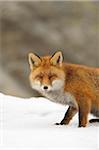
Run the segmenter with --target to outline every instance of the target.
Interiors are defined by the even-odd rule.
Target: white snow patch
[[[85,128],[78,128],[78,115],[76,115],[68,126],[57,126],[53,124],[61,121],[64,115],[64,114],[68,107],[53,103],[48,100],[44,98],[35,98],[35,97],[28,99],[17,98],[15,97],[4,95],[0,93],[0,142],[0,146],[1,150],[10,149],[8,150],[23,149],[40,149],[57,149],[55,150],[62,149],[60,150],[67,148],[67,150],[97,150],[99,145],[99,134],[99,125],[98,123],[94,124],[90,124]],[[89,118],[93,117],[90,114]]]

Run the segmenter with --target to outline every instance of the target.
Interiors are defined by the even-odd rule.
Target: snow
[[[32,149],[36,150],[40,149],[44,150],[45,149],[54,149],[56,150],[60,149],[75,150],[98,150],[99,146],[99,125],[98,123],[90,124],[85,128],[79,128],[77,127],[78,123],[78,116],[76,115],[73,119],[69,125],[65,126],[66,125],[60,126],[56,126],[55,123],[61,121],[64,115],[64,114],[68,107],[53,103],[46,99],[41,97],[40,98],[36,98],[36,97],[26,99],[5,95],[0,93],[0,124],[0,149],[3,150],[10,149],[8,150]],[[89,118],[93,117],[90,114]]]

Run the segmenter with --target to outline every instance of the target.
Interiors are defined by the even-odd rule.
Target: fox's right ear
[[[29,53],[28,56],[29,63],[30,65],[30,69],[33,70],[35,68],[33,67],[38,67],[39,66],[41,62],[41,58],[37,55],[32,53]]]

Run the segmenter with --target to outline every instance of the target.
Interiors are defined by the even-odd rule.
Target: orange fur
[[[30,78],[30,82],[34,81],[35,79],[40,82],[41,85],[47,85],[52,86],[52,82],[57,79],[64,81],[64,86],[62,87],[64,92],[63,91],[64,94],[68,92],[69,93],[74,97],[76,102],[72,102],[74,103],[73,106],[70,105],[67,112],[66,113],[63,120],[62,120],[60,124],[68,124],[69,122],[76,113],[78,110],[79,114],[79,127],[83,126],[84,128],[87,124],[88,120],[88,115],[89,113],[93,113],[95,116],[99,117],[99,68],[95,68],[87,67],[86,66],[73,64],[63,63],[62,59],[62,55],[60,51],[58,52],[57,52],[52,56],[47,56],[38,58],[39,63],[38,65],[34,65],[38,63],[36,63],[32,64],[32,67],[30,62],[30,64],[31,72],[29,78]],[[30,56],[29,55],[29,59],[33,59],[33,61],[35,56],[34,54]]]

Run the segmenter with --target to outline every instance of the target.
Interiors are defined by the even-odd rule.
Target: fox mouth
[[[51,91],[52,88],[51,85],[40,85],[42,84],[38,81],[33,81],[35,82],[31,82],[31,86],[33,90],[34,89],[42,93],[43,92],[47,92]]]

